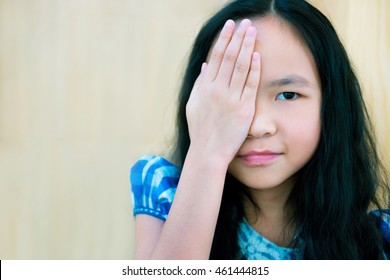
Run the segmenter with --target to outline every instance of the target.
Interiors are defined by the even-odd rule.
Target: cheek
[[[288,148],[289,153],[295,154],[298,161],[308,161],[314,153],[319,143],[321,126],[319,116],[314,118],[312,114],[311,117],[297,118],[292,121],[290,120],[289,124],[286,128],[285,140]]]

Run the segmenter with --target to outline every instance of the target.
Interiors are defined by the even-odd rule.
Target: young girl
[[[388,180],[378,158],[371,127],[359,86],[344,49],[331,24],[319,11],[303,0],[236,0],[224,7],[203,26],[193,46],[180,94],[177,121],[177,140],[174,155],[175,165],[160,157],[148,156],[141,158],[131,169],[131,181],[136,219],[136,258],[147,259],[387,259],[390,252],[390,212],[382,210],[378,194],[388,194]]]

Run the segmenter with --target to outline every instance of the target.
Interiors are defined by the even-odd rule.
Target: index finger
[[[235,26],[234,20],[228,20],[222,29],[218,39],[214,47],[210,56],[210,61],[209,59],[207,70],[205,74],[205,80],[209,81],[213,81],[216,77],[223,59],[226,49],[230,42]]]

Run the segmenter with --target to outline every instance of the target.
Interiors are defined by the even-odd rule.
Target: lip
[[[242,160],[248,165],[252,166],[265,165],[271,164],[273,162],[279,157],[283,154],[281,153],[266,150],[262,151],[250,151],[250,152],[238,155],[238,158]]]

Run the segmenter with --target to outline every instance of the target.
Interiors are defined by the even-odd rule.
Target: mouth
[[[279,158],[282,154],[283,153],[280,153],[266,150],[264,151],[251,151],[251,152],[236,156],[250,166],[255,166],[268,165],[272,163]]]

